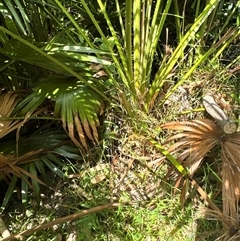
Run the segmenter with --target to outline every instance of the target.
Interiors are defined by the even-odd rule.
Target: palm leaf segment
[[[238,216],[238,206],[237,204],[240,197],[240,133],[236,133],[225,137],[221,142],[222,152],[222,179],[223,185],[222,189],[223,203],[226,203],[223,206],[223,212],[229,216],[233,219],[233,223],[235,226],[239,219]]]
[[[4,208],[7,204],[14,190],[18,178],[22,179],[22,189],[26,195],[28,187],[32,187],[36,194],[38,200],[40,196],[39,184],[44,184],[38,177],[37,171],[39,171],[44,178],[45,172],[44,164],[47,166],[60,176],[64,176],[61,170],[53,163],[58,163],[56,164],[61,167],[61,163],[53,153],[55,152],[59,155],[63,155],[70,158],[80,158],[77,154],[71,153],[74,152],[65,145],[66,135],[52,130],[51,133],[41,128],[39,132],[27,139],[19,138],[18,131],[16,132],[17,140],[17,144],[15,138],[10,138],[6,135],[13,133],[14,130],[20,130],[25,121],[26,120],[14,120],[14,110],[20,100],[15,92],[8,92],[0,94],[0,101],[1,105],[0,112],[0,138],[1,142],[0,149],[0,179],[10,184],[1,207]],[[62,146],[59,151],[58,146]],[[22,199],[25,199],[24,194]],[[8,138],[2,139],[7,136]]]
[[[189,169],[189,174],[192,176],[196,172],[204,157],[212,148],[218,144],[221,146],[222,166],[222,183],[223,213],[231,218],[232,225],[238,224],[238,216],[237,212],[238,208],[237,204],[240,196],[240,133],[236,133],[227,135],[222,132],[220,128],[216,125],[214,121],[207,119],[202,120],[197,120],[181,122],[173,122],[161,125],[163,129],[182,131],[174,135],[167,140],[166,144],[173,141],[177,141],[167,150],[173,154],[178,153],[178,159],[185,167]]]
[[[0,97],[1,108],[0,109],[0,117],[2,117],[6,118],[10,116],[12,114],[13,110],[18,103],[19,99],[16,94],[9,92],[10,93],[1,94]],[[22,123],[22,121],[16,120],[17,121],[9,120],[0,120],[0,138],[2,138],[14,130],[21,127]],[[9,168],[11,166],[11,162],[15,159],[12,155],[7,156],[0,152],[0,171],[1,169],[0,175],[0,179],[4,178],[9,172],[8,171],[10,170],[5,170],[6,168],[5,167]]]
[[[0,117],[2,117],[6,118],[10,116],[12,114],[13,110],[18,103],[20,99],[16,97],[18,96],[17,95],[9,92],[10,93],[1,94],[0,97],[1,108],[0,109]],[[18,120],[14,121],[10,120],[1,120],[0,123],[0,139],[14,130],[21,127],[22,123],[22,122]]]

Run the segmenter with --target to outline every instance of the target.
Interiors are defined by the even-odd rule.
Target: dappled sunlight
[[[239,55],[240,31],[239,11],[240,1],[206,0],[199,1],[123,0],[107,1],[103,0],[55,1],[15,1],[3,0],[0,5],[0,197],[2,212],[0,235],[3,240],[24,239],[41,241],[52,240],[76,241],[81,240],[103,241],[110,240],[149,241],[164,240],[179,241],[217,241],[238,240],[240,235],[239,203],[240,199],[240,135],[239,128],[240,94],[239,73],[240,59]],[[7,226],[10,231],[5,238],[1,227]],[[197,211],[202,206],[211,210],[203,214]],[[9,220],[6,226],[3,221],[6,216]],[[19,205],[21,210],[15,211]]]

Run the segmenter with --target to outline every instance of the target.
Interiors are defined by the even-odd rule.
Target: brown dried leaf
[[[222,189],[223,207],[223,213],[231,218],[232,225],[236,225],[239,221],[238,216],[238,202],[240,198],[240,133],[236,133],[234,134],[228,135],[223,139],[221,143],[222,149],[222,179],[223,185]]]
[[[78,136],[81,142],[81,143],[86,150],[88,149],[88,146],[86,141],[85,134],[84,134],[81,122],[78,116],[76,115],[74,118],[75,123],[77,130]]]
[[[188,168],[189,172],[190,179],[199,167],[204,157],[219,141],[221,136],[221,132],[218,127],[213,121],[207,119],[205,120],[199,120],[180,122],[173,122],[162,125],[161,128],[166,129],[180,131],[180,133],[175,134],[166,141],[165,144],[173,141],[177,141],[167,150],[172,155],[178,153],[178,161],[183,165]],[[181,204],[184,204],[186,196],[188,184],[184,182],[182,187],[181,198]],[[177,188],[180,184],[182,179],[180,173],[176,184]]]
[[[94,139],[97,143],[98,140],[98,132],[96,127],[97,127],[96,123],[92,123],[94,124],[91,124],[92,131]]]
[[[81,143],[84,147],[85,149],[89,148],[87,146],[87,144],[83,143],[84,142],[80,143],[75,137],[75,131],[74,124],[72,123],[67,123],[67,125],[65,127],[65,131],[66,131],[73,142],[77,147],[81,149],[82,148]],[[76,127],[79,128],[79,126]],[[67,129],[66,127],[67,126]]]
[[[194,125],[194,123],[187,121],[185,122],[172,122],[165,124],[161,125],[161,128],[164,129],[176,130],[181,131],[179,130],[184,131],[194,131],[196,130],[197,132],[197,128]]]
[[[12,113],[13,110],[18,103],[19,101],[16,94],[9,92],[8,93],[2,94],[0,96],[0,101],[1,105],[0,112],[0,117],[5,118],[10,117]],[[0,120],[0,138],[4,137],[6,135],[16,129],[21,127],[22,123],[22,121],[20,120]]]
[[[2,169],[8,165],[8,163],[13,161],[15,159],[11,156],[12,157],[0,154],[0,171],[2,171]]]
[[[82,121],[83,128],[87,136],[90,140],[94,141],[94,139],[91,132],[89,123],[86,119],[85,121]]]
[[[205,132],[209,132],[209,131],[218,133],[219,131],[217,126],[212,120],[206,119],[202,119],[204,120],[198,120],[179,122],[172,122],[164,124],[161,127],[164,129],[178,130],[187,131],[193,131],[196,133],[201,132],[199,133]]]
[[[199,146],[197,145],[202,145],[203,142],[207,140],[208,140],[208,139],[204,140],[206,139],[200,139],[198,140],[194,138],[186,138],[188,137],[185,138],[180,140],[175,143],[170,147],[168,151],[171,152],[174,150],[179,151],[180,151],[186,148],[191,148],[191,150],[194,150],[195,148],[199,149]],[[213,143],[211,142],[215,143],[216,141],[217,140],[213,140],[209,139],[212,141],[209,142]]]

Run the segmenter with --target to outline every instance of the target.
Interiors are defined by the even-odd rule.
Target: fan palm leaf
[[[16,185],[15,179],[21,179],[22,193],[22,198],[23,202],[26,202],[29,186],[33,191],[37,201],[39,201],[40,195],[40,184],[45,185],[49,183],[46,177],[46,167],[54,173],[62,178],[64,175],[60,168],[64,165],[64,158],[80,160],[79,150],[69,141],[67,134],[63,130],[59,130],[51,126],[50,123],[38,129],[38,130],[28,137],[20,136],[18,148],[19,148],[18,153],[16,153],[16,142],[11,139],[5,141],[5,144],[0,146],[0,178],[9,184],[9,188],[2,204],[2,208],[5,208],[15,188],[14,182]]]
[[[223,211],[224,215],[230,218],[232,225],[238,225],[238,202],[240,198],[240,133],[224,134],[221,129],[211,120],[205,119],[203,120],[197,120],[181,122],[172,122],[162,125],[162,128],[174,131],[182,131],[179,133],[175,134],[167,140],[165,144],[175,142],[168,149],[169,153],[179,156],[178,157],[179,162],[187,168],[191,177],[196,172],[207,153],[215,146],[217,145],[221,146],[222,167],[222,189]],[[182,190],[186,191],[185,186]],[[181,178],[178,178],[178,183]]]
[[[69,134],[71,138],[78,147],[82,146],[87,150],[87,142],[85,136],[86,136],[95,143],[98,139],[98,133],[97,128],[99,125],[98,115],[100,114],[103,105],[102,98],[90,88],[86,86],[76,79],[58,76],[52,76],[47,79],[43,79],[34,89],[33,87],[34,92],[28,96],[20,103],[16,109],[16,111],[21,110],[19,114],[24,115],[30,111],[33,111],[44,102],[46,98],[51,99],[55,104],[54,115],[60,115],[65,129]],[[100,91],[100,82],[98,82],[99,89]],[[75,131],[77,131],[77,136],[75,135]]]
[[[218,142],[219,135],[221,134],[216,124],[210,120],[207,119],[203,120],[197,120],[181,122],[172,122],[161,125],[163,129],[174,130],[182,131],[182,132],[174,135],[167,140],[166,144],[174,140],[178,141],[170,147],[168,151],[172,153],[173,152],[181,152],[178,157],[179,160],[184,161],[185,165],[190,168],[190,173],[192,176],[197,169],[201,162],[203,158]]]
[[[231,217],[233,225],[238,225],[238,202],[240,198],[240,133],[235,133],[224,138],[221,143],[222,151],[222,175],[223,189],[222,187],[223,203],[225,204],[223,207],[223,212],[227,215]]]
[[[1,105],[0,112],[0,118],[7,118],[11,116],[14,109],[20,100],[17,95],[16,93],[10,92],[8,93],[0,94],[0,101]],[[20,120],[7,120],[1,119],[0,122],[0,138],[4,137],[5,136],[14,130],[22,126],[22,121]]]
[[[3,23],[0,27],[0,53],[4,60],[0,62],[0,68],[3,72],[2,83],[6,89],[26,89],[24,98],[15,110],[19,117],[31,114],[48,99],[52,100],[51,104],[55,106],[55,115],[60,115],[65,129],[69,134],[71,138],[78,147],[87,149],[87,139],[96,142],[98,139],[98,131],[99,121],[98,116],[101,112],[103,100],[109,100],[105,94],[102,81],[93,77],[94,74],[90,67],[91,63],[105,65],[109,65],[112,63],[106,59],[108,52],[94,48],[94,44],[87,48],[84,43],[78,40],[79,35],[62,25],[61,13],[58,16],[59,7],[52,1],[48,3],[41,3],[20,1],[4,1],[0,8],[0,13],[3,17]],[[49,39],[52,31],[68,35],[64,40],[57,35]],[[51,18],[47,17],[53,8],[55,9],[54,13],[50,14]],[[103,54],[106,58],[95,57]],[[33,87],[33,94],[30,93]],[[38,15],[30,13],[40,13]],[[51,25],[51,31],[48,29]]]

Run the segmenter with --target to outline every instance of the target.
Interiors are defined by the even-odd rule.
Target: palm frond
[[[11,116],[14,109],[20,100],[16,94],[12,92],[8,92],[10,93],[0,94],[0,101],[1,105],[0,112],[0,118],[6,118]],[[1,121],[0,119],[0,138],[4,137],[5,136],[9,133],[18,128],[21,127],[22,123],[22,121],[18,120],[6,120],[2,119]]]
[[[68,136],[64,131],[52,126],[52,122],[51,124],[44,125],[31,135],[26,137],[20,135],[18,146],[19,148],[17,156],[16,151],[16,141],[7,140],[5,144],[0,146],[0,178],[10,185],[9,187],[1,207],[5,208],[8,203],[15,188],[17,178],[21,180],[22,196],[22,202],[26,203],[27,196],[29,189],[32,189],[36,199],[39,203],[40,197],[40,185],[48,186],[48,181],[46,173],[47,168],[55,174],[63,178],[62,168],[65,163],[65,158],[81,160],[79,151],[74,144],[71,144]]]
[[[227,136],[223,139],[221,143],[222,151],[222,179],[223,185],[222,189],[223,207],[223,213],[230,217],[233,225],[237,225],[239,221],[238,214],[238,202],[240,198],[240,133],[236,133]]]
[[[20,103],[16,109],[16,111],[21,110],[18,115],[24,115],[27,113],[35,111],[47,98],[55,102],[54,113],[56,115],[60,115],[63,122],[63,127],[68,133],[74,143],[80,148],[83,146],[86,150],[88,147],[86,137],[88,137],[91,141],[96,142],[98,141],[98,132],[97,128],[99,125],[99,118],[98,116],[101,112],[103,105],[102,98],[90,88],[86,86],[76,79],[57,76],[52,76],[47,79],[43,79],[34,89],[34,92],[28,96]],[[98,80],[97,85],[99,90],[104,88]],[[75,131],[78,135],[76,137]]]
[[[211,120],[208,119],[198,120],[179,122],[172,122],[161,125],[162,129],[166,129],[174,131],[180,131],[180,133],[175,134],[166,141],[165,145],[174,141],[177,141],[169,146],[168,152],[172,155],[177,156],[177,160],[188,170],[188,175],[192,178],[194,174],[197,170],[206,154],[219,142],[219,137],[221,136],[221,132],[215,123]],[[176,178],[175,187],[179,187],[181,183],[182,190],[181,193],[181,204],[183,205],[185,201],[186,197],[187,190],[189,186],[186,180],[182,181],[183,177],[182,173],[179,173]],[[173,171],[172,166],[167,173],[166,178],[168,178]],[[175,171],[177,168],[175,165],[174,167]]]
[[[238,204],[240,197],[240,133],[236,133],[224,135],[220,128],[211,120],[205,119],[203,120],[197,120],[181,122],[172,122],[162,125],[162,128],[174,131],[180,131],[180,133],[175,134],[167,140],[165,144],[172,143],[172,141],[177,141],[168,148],[169,153],[177,155],[177,160],[183,165],[189,169],[189,174],[192,176],[196,171],[200,165],[203,159],[206,155],[215,145],[220,144],[221,148],[222,164],[222,189],[223,211],[223,215],[229,218],[230,221],[233,226],[237,226],[239,221],[238,216]],[[183,186],[183,193],[186,193],[186,186]],[[181,179],[180,175],[177,182],[178,186]]]
[[[167,140],[165,144],[176,140],[176,143],[172,144],[168,150],[170,153],[174,152],[178,152],[178,158],[182,163],[184,160],[184,165],[189,168],[190,172],[190,176],[194,174],[201,162],[203,158],[219,141],[219,137],[221,136],[221,132],[217,126],[213,121],[206,119],[202,120],[198,120],[179,122],[172,122],[161,125],[162,129],[181,131],[183,131],[174,135]]]

